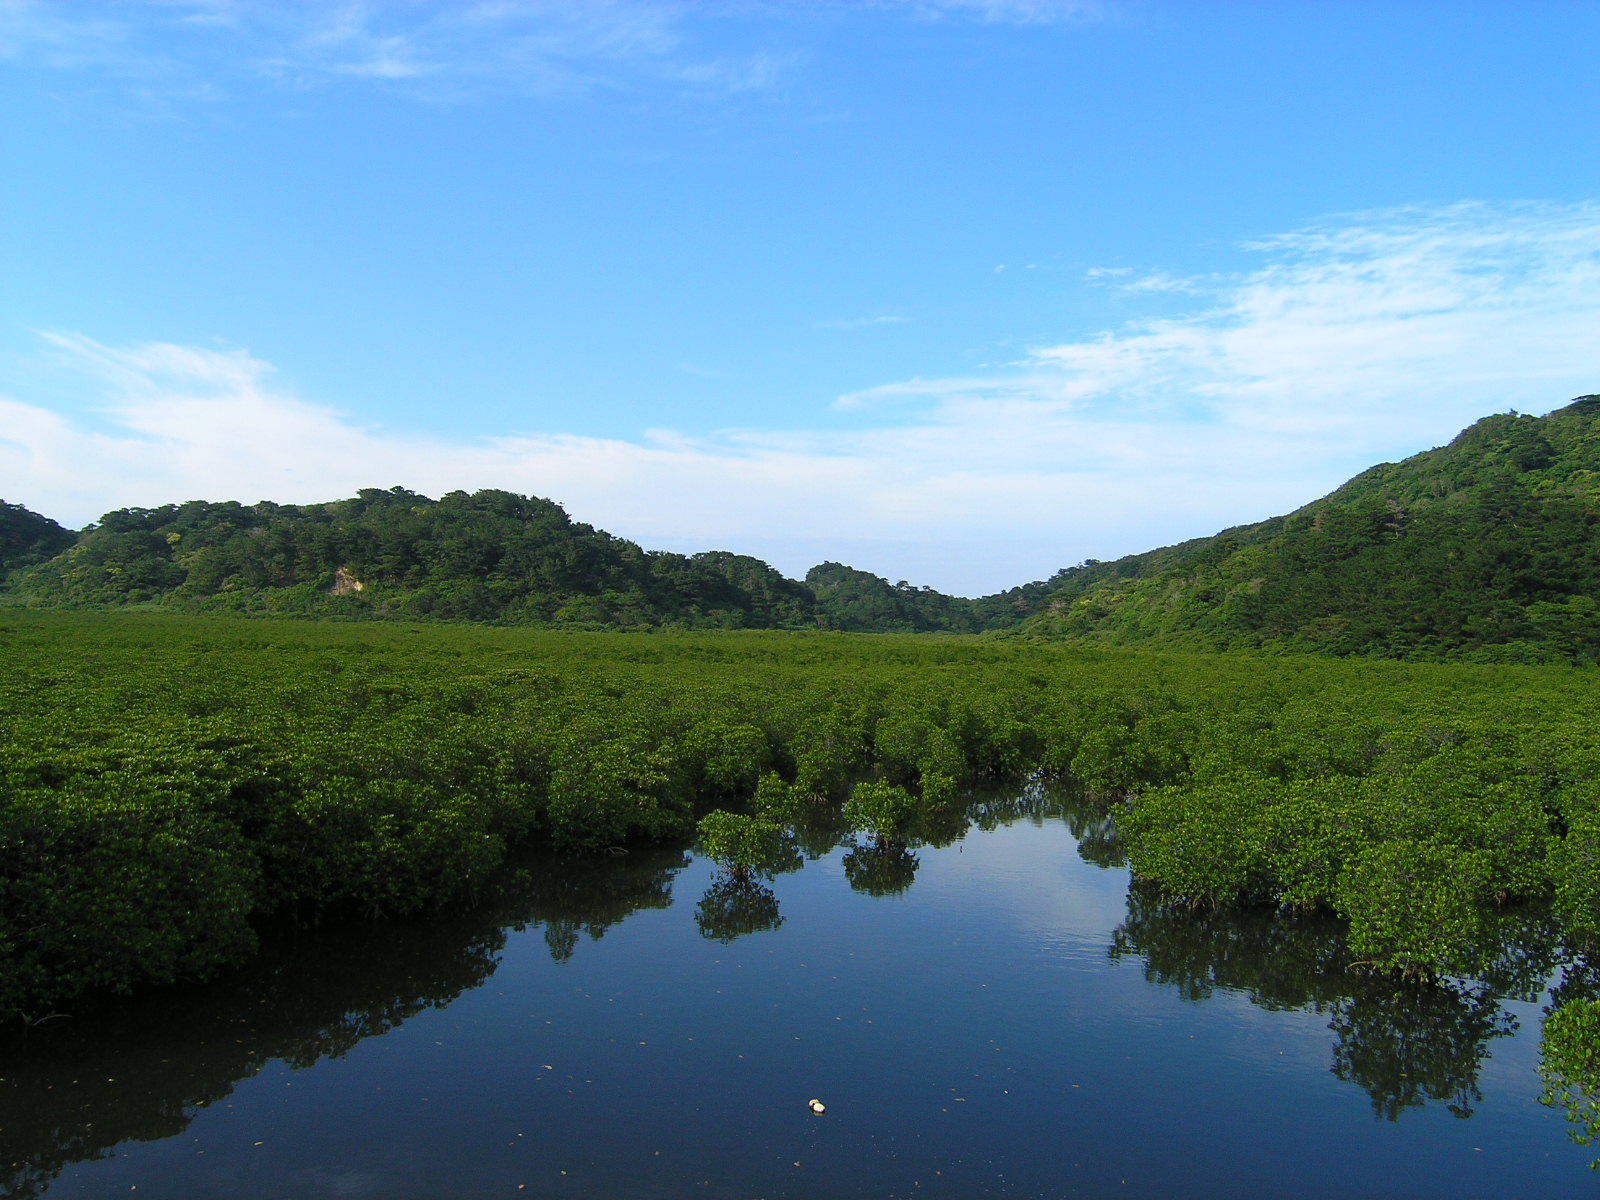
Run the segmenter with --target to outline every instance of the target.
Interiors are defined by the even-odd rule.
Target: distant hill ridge
[[[899,584],[833,562],[819,565],[801,583],[787,578],[761,560],[718,550],[692,556],[652,551],[571,519],[557,503],[502,491],[452,492],[436,500],[400,488],[363,490],[354,498],[313,505],[193,501],[154,508],[116,510],[77,536],[15,504],[0,508],[0,567],[12,602],[57,606],[147,605],[196,611],[446,619],[632,628],[672,625],[694,628],[820,628],[850,631],[980,631],[1018,623],[1030,611],[1000,597],[972,601]]]
[[[1600,396],[1590,395],[1540,418],[1511,413],[1487,416],[1445,446],[1364,471],[1332,493],[1287,515],[1111,562],[1087,562],[1053,577],[1041,611],[1023,623],[1024,632],[1122,642],[1147,641],[1210,648],[1262,647],[1285,650],[1409,657],[1473,658],[1489,661],[1596,661],[1600,656]]]
[[[887,580],[837,563],[822,563],[797,582],[756,558],[719,551],[686,555],[650,551],[570,518],[559,505],[502,491],[451,492],[437,501],[397,487],[315,506],[193,502],[115,512],[77,535],[19,505],[0,502],[0,572],[11,603],[84,606],[141,604],[204,611],[476,620],[603,627],[798,628],[891,632],[1015,630],[1030,635],[1224,649],[1245,647],[1345,654],[1591,663],[1600,660],[1600,396],[1585,396],[1542,418],[1501,413],[1477,421],[1446,446],[1371,469],[1294,513],[1110,562],[1090,561],[997,595],[968,600]]]
[[[0,500],[0,573],[46,560],[75,543],[76,535],[52,520],[33,512],[22,506]]]

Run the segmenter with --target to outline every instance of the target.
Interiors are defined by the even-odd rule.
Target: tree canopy
[[[1595,661],[1600,658],[1600,396],[1588,396],[1540,418],[1510,413],[1481,418],[1446,446],[1368,470],[1325,497],[1285,516],[1112,562],[1087,562],[1055,576],[1041,611],[1022,626],[1030,632],[1124,642],[1147,640],[1215,649],[1251,647],[1414,658],[1464,658],[1489,661]]]

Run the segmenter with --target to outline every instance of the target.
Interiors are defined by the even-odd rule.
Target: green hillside
[[[1110,562],[1091,561],[998,595],[966,600],[827,561],[796,582],[756,558],[718,551],[687,555],[650,551],[568,517],[555,503],[501,491],[452,492],[437,501],[400,488],[363,490],[355,498],[306,506],[200,502],[114,511],[78,535],[15,504],[0,504],[0,566],[11,602],[50,606],[156,606],[196,611],[448,619],[603,628],[769,628],[968,633],[1015,629],[1029,634],[1218,649],[1249,647],[1357,655],[1592,662],[1600,658],[1600,397],[1589,396],[1541,418],[1512,414],[1486,416],[1443,447],[1374,468],[1292,514]]]
[[[75,535],[54,521],[33,512],[22,506],[0,500],[0,578],[8,571],[45,560],[70,546],[75,541]]]
[[[1365,471],[1334,492],[1288,515],[1112,562],[1088,562],[1054,577],[1042,611],[1022,625],[1027,632],[1125,642],[1149,640],[1215,648],[1254,647],[1400,657],[1460,657],[1499,661],[1596,661],[1600,656],[1600,397],[1588,395],[1542,418],[1503,413],[1478,420],[1446,446]]]
[[[901,586],[833,563],[815,569],[815,586],[791,580],[757,558],[716,551],[689,556],[652,551],[571,519],[558,504],[501,491],[452,492],[437,500],[398,488],[362,490],[355,498],[314,505],[191,502],[146,509],[117,509],[77,536],[21,508],[0,513],[21,531],[9,591],[14,601],[44,606],[158,606],[193,611],[450,619],[588,627],[793,628],[910,631],[937,629],[970,631],[1019,622],[1015,609],[980,615],[977,602]]]

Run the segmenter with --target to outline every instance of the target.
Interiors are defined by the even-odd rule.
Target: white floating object
[[[817,1114],[823,1114],[826,1110],[825,1105],[818,1099],[814,1098],[808,1102],[811,1110]]]

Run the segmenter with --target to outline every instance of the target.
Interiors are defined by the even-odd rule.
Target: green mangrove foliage
[[[802,859],[785,825],[761,817],[716,810],[702,817],[697,826],[699,848],[736,880],[745,881],[758,877],[769,878],[779,872],[796,869],[801,865]]]
[[[1554,905],[1573,938],[1586,948],[1592,950],[1600,940],[1600,797],[1589,795],[1577,803],[1568,795],[1565,835],[1550,844],[1550,873],[1554,883]]]
[[[903,831],[918,814],[918,799],[904,788],[893,784],[875,781],[863,781],[855,785],[843,811],[844,818],[853,830],[871,835],[878,845],[886,844]]]
[[[1542,1099],[1546,1104],[1563,1109],[1571,1126],[1570,1135],[1578,1145],[1590,1145],[1600,1133],[1600,999],[1573,1000],[1546,1017],[1541,1045],[1540,1074],[1545,1086]],[[1599,1158],[1590,1167],[1600,1168]]]
[[[915,836],[947,841],[949,798],[979,785],[1054,776],[1097,798],[1106,821],[1094,848],[1190,907],[1242,901],[1343,914],[1360,959],[1382,972],[1425,977],[1471,966],[1477,929],[1508,903],[1551,894],[1574,942],[1594,937],[1600,810],[1600,741],[1593,674],[1576,668],[1416,664],[1133,651],[1024,642],[766,632],[620,634],[387,623],[300,623],[152,613],[69,613],[8,609],[0,620],[0,1013],[37,1017],[86,994],[203,976],[249,957],[264,919],[411,913],[482,895],[513,846],[543,843],[568,852],[689,836],[712,808],[725,813],[700,829],[712,853],[751,872],[773,870],[772,845],[814,857],[850,826],[869,835],[847,869],[854,885],[878,893],[905,887],[916,856],[869,853]],[[721,930],[770,919],[747,896],[726,896],[707,921]]]
[[[1585,842],[1600,763],[1593,744],[1574,744],[1559,716],[1545,724],[1553,741],[1543,746],[1525,741],[1508,703],[1506,729],[1479,718],[1429,725],[1402,735],[1356,720],[1311,742],[1282,736],[1299,717],[1282,712],[1269,739],[1258,736],[1197,752],[1186,781],[1151,788],[1131,800],[1117,817],[1133,872],[1160,885],[1171,897],[1198,906],[1244,901],[1304,909],[1329,908],[1349,918],[1351,943],[1366,966],[1414,977],[1475,972],[1484,921],[1496,905],[1557,894],[1572,937],[1586,937],[1595,917],[1591,902],[1593,867]]]

